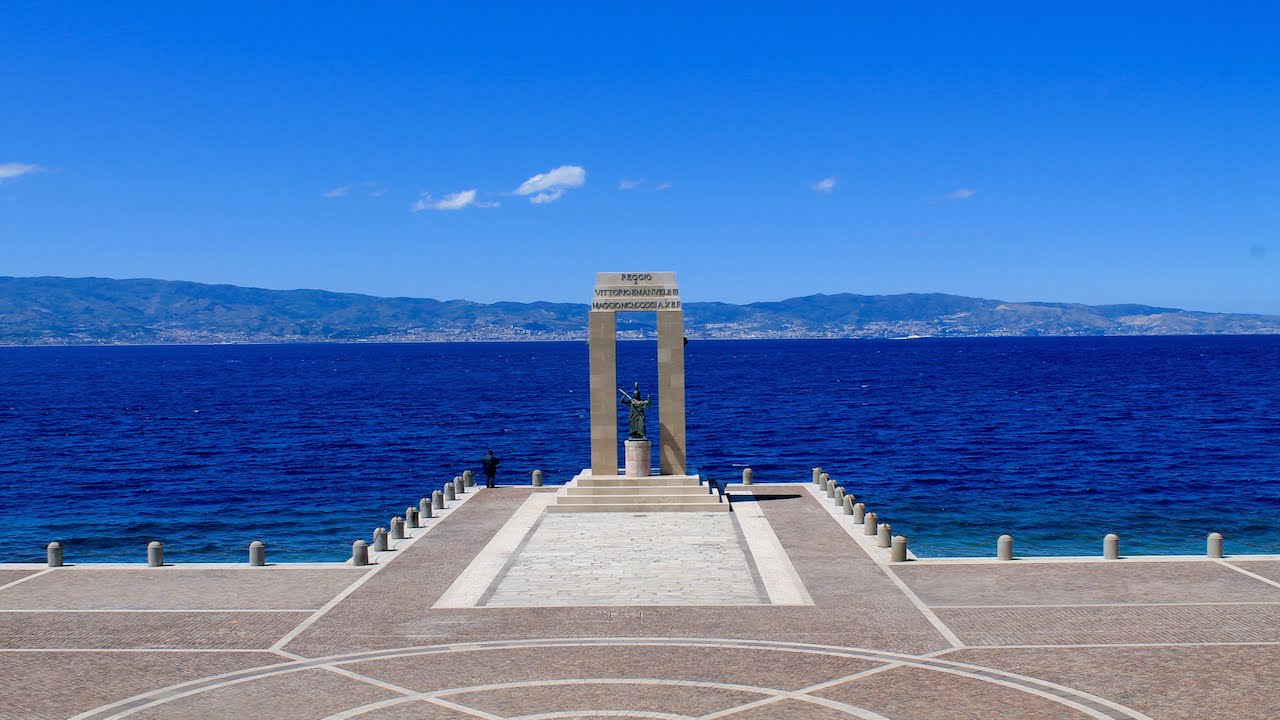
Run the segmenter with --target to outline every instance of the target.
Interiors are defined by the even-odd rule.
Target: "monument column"
[[[684,475],[686,468],[684,339],[682,310],[665,310],[657,313],[658,336],[658,352],[660,443],[660,472],[664,475]]]
[[[591,471],[593,475],[616,475],[619,469],[618,460],[618,421],[616,363],[616,311],[592,310],[589,314],[591,457]]]

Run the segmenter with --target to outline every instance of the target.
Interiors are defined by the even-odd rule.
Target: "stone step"
[[[695,487],[699,485],[699,478],[695,476],[658,476],[638,477],[616,476],[599,476],[579,475],[574,480],[579,487],[614,487],[637,486],[690,486]]]
[[[709,495],[707,487],[697,486],[646,485],[642,486],[631,485],[621,486],[577,487],[570,485],[565,487],[567,495],[597,495],[601,496],[616,495]]]
[[[720,498],[716,495],[666,495],[662,494],[654,495],[633,495],[564,495],[557,497],[557,504],[568,505],[588,505],[618,503],[639,504],[667,504],[671,503],[690,504],[717,504]]]
[[[730,512],[731,508],[728,502],[710,504],[704,503],[689,503],[679,502],[657,503],[614,502],[601,504],[558,504],[550,505],[546,508],[546,512],[562,513],[571,512],[634,512],[638,513],[659,512]]]

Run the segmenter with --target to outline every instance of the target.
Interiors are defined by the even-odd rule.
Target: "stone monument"
[[[616,374],[616,316],[618,312],[656,312],[658,329],[659,466],[661,475],[683,475],[686,471],[683,310],[674,272],[628,273],[597,273],[589,320],[591,416],[591,470],[594,475],[616,475],[618,471],[617,381]]]
[[[698,475],[686,474],[684,345],[682,308],[674,272],[645,273],[598,273],[589,318],[591,463],[556,493],[555,501],[546,507],[546,512],[731,512],[731,505],[715,493],[709,493]],[[656,395],[641,393],[638,382],[630,393],[617,385],[617,312],[657,312],[659,380]],[[654,475],[652,445],[646,429],[646,410],[656,403],[658,410],[658,473]],[[628,407],[628,436],[625,442],[625,467],[619,468],[619,405]]]

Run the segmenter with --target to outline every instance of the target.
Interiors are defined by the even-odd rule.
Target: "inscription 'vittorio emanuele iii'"
[[[650,273],[597,273],[597,280],[591,305],[593,311],[647,311],[680,310],[682,306],[674,272],[654,272]]]

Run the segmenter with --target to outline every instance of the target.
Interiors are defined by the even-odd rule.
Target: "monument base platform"
[[[555,502],[546,508],[546,512],[730,512],[732,507],[715,492],[699,484],[698,476],[682,475],[667,475],[629,476],[621,472],[617,475],[594,475],[585,469],[558,492]]]

